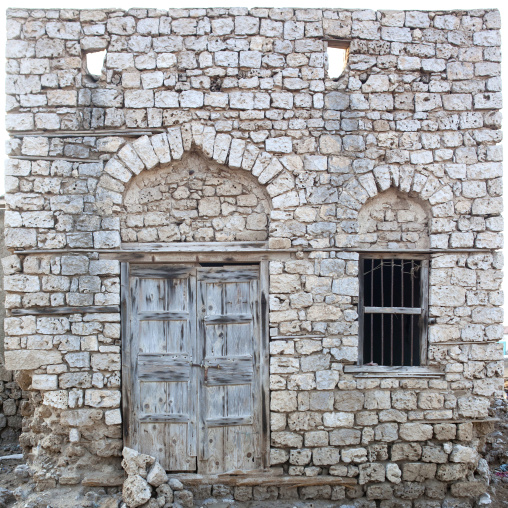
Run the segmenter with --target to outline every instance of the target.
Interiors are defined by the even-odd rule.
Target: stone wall
[[[120,372],[120,265],[105,254],[128,243],[267,240],[270,252],[270,352],[271,464],[293,478],[342,477],[355,487],[244,488],[234,492],[240,500],[286,497],[325,498],[366,507],[398,498],[403,506],[466,505],[485,489],[485,465],[479,454],[488,427],[490,400],[502,394],[501,320],[502,175],[499,12],[492,10],[442,12],[235,8],[231,9],[111,10],[8,10],[7,125],[13,136],[7,147],[6,245],[15,252],[4,261],[7,317],[5,352],[7,368],[24,370],[34,409],[23,430],[22,443],[37,472],[35,479],[42,485],[89,483],[91,474],[105,482],[119,471],[122,450]],[[354,369],[358,359],[359,255],[371,249],[425,249],[430,259],[428,365],[404,372]],[[350,40],[349,62],[341,78],[333,80],[327,77],[326,39]],[[87,74],[86,53],[108,50],[101,78]]]
[[[4,350],[4,328],[5,306],[0,307],[0,405],[0,445],[5,445],[11,449],[17,445],[18,437],[20,432],[22,419],[21,412],[23,403],[22,398],[22,391],[18,385],[14,380],[14,372],[5,369],[3,356]],[[5,248],[4,235],[3,236],[4,226],[5,204],[3,198],[0,198],[0,259],[10,254]],[[5,296],[3,288],[3,272],[1,264],[0,267],[0,300],[4,302]]]

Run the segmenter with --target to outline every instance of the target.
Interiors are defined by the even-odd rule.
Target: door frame
[[[260,443],[262,454],[262,463],[263,469],[268,470],[270,466],[270,414],[269,369],[269,271],[268,266],[269,261],[263,258],[256,261],[249,261],[241,264],[259,265],[259,325],[260,329],[259,350],[261,417],[261,436]],[[135,259],[121,262],[121,272],[120,276],[121,292],[121,352],[122,366],[121,373],[122,403],[121,401],[122,416],[123,446],[134,448],[131,429],[133,416],[131,390],[134,378],[133,373],[133,367],[130,362],[131,356],[130,331],[132,312],[130,294],[130,264],[146,264],[142,262]],[[161,262],[157,265],[174,265],[199,266],[195,255],[190,255],[188,263],[182,261],[174,262]],[[233,266],[238,263],[226,263],[225,266]]]

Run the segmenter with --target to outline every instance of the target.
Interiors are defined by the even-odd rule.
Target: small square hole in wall
[[[349,53],[349,41],[335,40],[328,40],[327,42],[328,78],[337,80],[341,76],[347,64]]]
[[[106,54],[106,50],[95,52],[86,54],[86,64],[88,72],[90,75],[97,79],[101,76],[102,71]]]

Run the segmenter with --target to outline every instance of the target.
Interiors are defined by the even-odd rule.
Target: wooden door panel
[[[261,390],[259,374],[256,369],[259,359],[259,306],[258,289],[259,269],[251,267],[198,269],[198,329],[205,342],[202,346],[204,365],[201,384],[203,394],[200,406],[201,436],[198,469],[203,474],[213,474],[235,469],[254,469],[262,466],[260,448],[261,434],[260,411],[253,411]]]
[[[186,267],[133,266],[131,270],[131,346],[131,360],[134,365],[133,401],[136,406],[134,426],[136,430],[134,440],[137,450],[157,457],[163,467],[173,471],[196,471],[197,416],[196,412],[197,376],[195,364],[196,352],[195,269]]]
[[[144,319],[142,313],[138,316],[143,320],[140,322],[139,345],[139,353],[172,353],[191,356],[192,352],[189,343],[187,339],[190,333],[189,326],[189,318],[182,320],[167,318],[164,320],[159,319],[157,320]]]

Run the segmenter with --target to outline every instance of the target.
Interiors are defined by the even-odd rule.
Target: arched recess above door
[[[264,186],[250,173],[240,169],[231,168],[207,159],[195,152],[186,152],[181,159],[160,165],[150,171],[144,171],[130,180],[124,193],[123,203],[117,207],[115,214],[119,216],[121,238],[122,242],[239,242],[266,241],[268,237],[268,228],[271,206],[271,200]]]
[[[125,144],[107,163],[97,186],[95,203],[97,212],[103,216],[111,216],[121,212],[131,181],[143,172],[156,172],[162,167],[181,160],[187,152],[198,154],[203,158],[250,176],[264,189],[270,202],[270,209],[282,209],[288,206],[294,207],[300,204],[292,169],[296,166],[303,166],[301,156],[291,155],[281,158],[262,151],[253,144],[241,139],[232,138],[229,134],[217,133],[213,127],[196,122],[169,128],[167,132],[138,138],[134,142]]]

